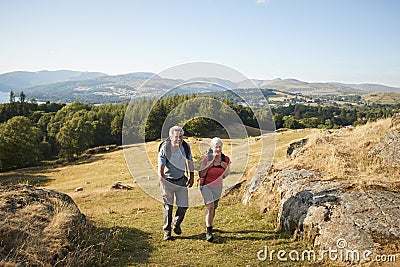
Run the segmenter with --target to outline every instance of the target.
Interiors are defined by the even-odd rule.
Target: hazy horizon
[[[249,79],[254,80],[261,80],[270,81],[278,79],[284,80],[288,80],[292,79],[302,81],[300,82],[313,83],[331,83],[352,84],[376,84],[390,87],[399,88],[400,90],[400,84],[399,86],[395,86],[382,83],[371,83],[367,82],[353,83],[349,82],[333,81],[309,81],[298,79],[294,77],[277,77],[270,79],[256,78],[248,77]],[[93,72],[96,72],[104,74],[109,76],[113,76],[126,75],[136,73],[149,73],[153,74],[158,75],[157,73],[146,71],[135,71],[126,73],[112,74],[100,71],[86,71],[76,70],[62,69],[58,69],[56,70],[45,70],[31,71],[23,70],[0,73],[0,75],[6,74],[14,72],[33,72],[31,73],[46,71],[64,71],[85,72],[89,73]],[[208,76],[205,76],[201,77],[198,78],[217,78],[215,77]],[[240,80],[238,81],[233,81],[236,82],[240,82],[244,80]],[[167,77],[163,77],[161,78],[165,78]],[[87,78],[90,79],[92,78]]]

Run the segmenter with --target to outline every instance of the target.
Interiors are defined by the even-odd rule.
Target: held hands
[[[165,187],[164,185],[162,188],[162,197],[165,198],[169,198],[170,197],[170,193],[169,192]]]
[[[187,187],[190,188],[193,186],[194,182],[194,176],[191,176],[188,181],[187,183]]]
[[[170,192],[165,188],[167,187],[163,186],[161,191],[163,199],[164,198],[169,198],[170,196]],[[188,180],[187,184],[187,188],[188,186],[189,188],[193,186],[194,182],[194,176],[193,176]]]

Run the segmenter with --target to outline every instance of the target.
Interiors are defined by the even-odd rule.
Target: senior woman
[[[206,240],[211,242],[213,239],[213,220],[215,216],[215,211],[218,206],[218,201],[222,194],[223,179],[230,173],[230,158],[222,153],[223,143],[221,139],[215,136],[210,143],[210,149],[207,156],[202,161],[199,173],[200,179],[200,190],[206,206],[206,214],[205,218],[206,224]]]

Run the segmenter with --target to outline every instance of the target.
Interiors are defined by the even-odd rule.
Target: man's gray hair
[[[181,128],[183,127],[178,126],[174,126],[170,128],[169,131],[169,136],[172,136],[174,132],[179,131],[183,136],[184,132],[185,131]]]
[[[217,143],[221,143],[219,144],[223,145],[223,143],[221,139],[217,137],[215,137],[211,140],[210,145],[212,147],[214,147]]]

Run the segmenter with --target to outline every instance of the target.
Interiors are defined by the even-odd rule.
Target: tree
[[[22,90],[20,93],[19,100],[20,104],[19,102],[19,115],[25,116],[26,114],[27,116],[26,105],[27,104],[25,100],[26,100],[26,96]]]
[[[275,127],[276,129],[283,128],[284,126],[283,115],[278,113],[275,113],[273,117],[273,119],[275,123]]]
[[[309,118],[305,118],[300,120],[300,122],[304,127],[309,128],[317,128],[320,123],[320,119],[316,117],[313,117]]]
[[[147,118],[147,120],[145,125],[146,137],[146,141],[150,141],[155,140],[161,137],[161,130],[165,119],[167,115],[166,112],[164,105],[161,101],[157,101],[153,107],[150,113]]]
[[[39,129],[33,125],[31,121],[26,117],[20,116],[16,116],[7,121],[6,123],[0,124],[0,169],[7,169],[11,168],[31,166],[35,164],[39,161],[40,155],[39,147],[41,134]]]
[[[111,123],[111,133],[113,137],[113,138],[117,145],[121,145],[122,143],[122,136],[123,118],[124,120],[123,116],[119,115],[115,116]]]
[[[331,119],[327,119],[326,118],[325,123],[326,128],[330,129],[334,127],[334,124]]]
[[[24,103],[26,99],[26,96],[22,90],[20,93],[20,98],[19,96],[20,102],[20,103]]]
[[[13,91],[10,91],[9,103],[12,104],[15,102],[15,95]]]
[[[61,128],[65,123],[65,122],[69,120],[77,113],[81,111],[87,111],[91,109],[91,105],[83,104],[76,101],[66,106],[65,106],[56,112],[55,116],[52,116],[51,120],[48,125],[48,129],[47,130],[50,136],[54,136],[54,138]]]
[[[10,91],[9,103],[10,105],[10,115],[12,118],[15,114],[15,95],[13,91]]]
[[[294,117],[290,115],[291,116],[284,116],[283,119],[284,122],[283,125],[285,128],[294,129],[299,129],[304,127],[294,118]]]
[[[212,120],[208,118],[201,117],[197,117],[187,122],[184,127],[184,131],[189,135],[198,136],[208,136],[209,132],[215,130],[215,121]]]
[[[93,127],[91,123],[87,121],[85,121],[83,117],[75,117],[65,123],[57,134],[56,139],[60,146],[59,156],[64,159],[71,160],[77,157],[88,148],[90,147],[93,136]]]

